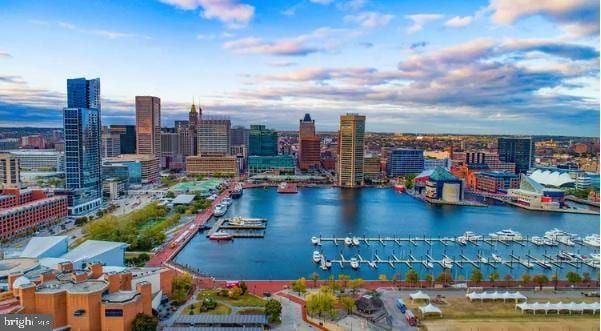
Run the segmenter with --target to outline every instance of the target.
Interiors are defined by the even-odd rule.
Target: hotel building
[[[230,133],[231,123],[229,119],[223,118],[217,118],[201,118],[198,127],[198,154],[201,155],[207,154],[212,155],[230,155],[231,137]]]
[[[399,149],[390,150],[387,162],[388,172],[388,176],[392,178],[409,174],[420,174],[424,169],[424,150],[408,149]]]
[[[161,148],[161,102],[160,98],[152,96],[135,96],[136,110],[136,140],[137,154],[150,154],[160,158]]]
[[[20,167],[19,160],[13,154],[7,153],[0,153],[0,187],[20,187]]]
[[[0,195],[0,239],[5,240],[32,231],[39,226],[43,226],[57,222],[66,217],[68,213],[67,198],[64,196],[48,196],[43,190],[37,189],[21,190],[17,188],[4,188]]]
[[[365,124],[365,117],[357,114],[340,115],[340,126],[338,142],[339,151],[338,152],[338,185],[342,187],[358,187],[363,185],[364,181],[363,166],[364,168],[364,146]]]

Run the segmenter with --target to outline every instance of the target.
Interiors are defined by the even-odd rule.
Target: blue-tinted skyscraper
[[[390,151],[387,162],[388,174],[389,177],[395,177],[410,174],[418,174],[424,170],[424,154],[423,150],[407,149],[398,148]]]
[[[100,207],[102,201],[101,160],[100,148],[101,144],[101,118],[100,95],[100,82],[99,78],[88,80],[84,78],[67,79],[67,103],[68,107],[63,109],[63,115],[65,147],[65,161],[66,187],[69,191],[69,212],[73,215],[83,215],[94,211]]]
[[[249,142],[249,155],[258,156],[273,156],[278,155],[278,133],[274,130],[268,129],[263,125],[250,125]]]
[[[533,139],[530,137],[499,137],[497,141],[499,160],[507,162],[515,163],[516,173],[526,173],[530,168],[534,166],[534,155],[535,147]]]

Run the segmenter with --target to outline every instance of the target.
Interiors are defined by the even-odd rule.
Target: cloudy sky
[[[338,115],[348,112],[365,113],[369,131],[455,133],[599,135],[599,0],[502,0],[462,1],[292,0],[288,1],[220,0],[41,1],[3,0],[0,4],[0,126],[61,126],[61,110],[65,105],[66,79],[74,77],[101,78],[104,124],[134,123],[134,95],[154,95],[162,98],[164,126],[171,126],[174,119],[184,119],[194,98],[208,115],[229,115],[234,124],[260,123],[279,129],[296,129],[298,121],[306,111],[317,121],[318,130],[336,130]]]

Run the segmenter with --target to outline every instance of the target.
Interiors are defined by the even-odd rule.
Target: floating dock
[[[225,219],[221,218],[216,220],[216,221],[207,232],[206,237],[209,237],[216,232],[220,230],[224,230],[231,234],[235,238],[263,238],[265,234],[267,219],[246,219],[242,218],[242,220],[251,221],[253,222],[250,224],[231,224],[229,219]]]
[[[476,239],[469,239],[462,242],[455,237],[393,237],[359,237],[355,236],[359,245],[349,245],[352,246],[360,246],[361,244],[370,245],[376,243],[385,246],[389,243],[401,246],[404,242],[416,246],[422,243],[431,246],[435,243],[439,243],[445,246],[448,246],[452,244],[464,246],[468,245],[468,244],[476,246],[483,244],[493,246],[497,244],[508,246],[513,244],[523,246],[530,244],[541,247],[552,246],[534,242],[528,237],[517,239],[506,240],[490,237],[484,237]],[[320,245],[325,242],[333,242],[335,245],[344,244],[346,237],[325,237],[319,236],[319,243],[316,245]],[[553,246],[563,245],[570,246],[560,241],[553,241]],[[579,240],[572,241],[577,245],[584,246],[583,242]]]

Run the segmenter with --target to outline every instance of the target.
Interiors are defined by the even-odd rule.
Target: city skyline
[[[281,130],[293,130],[306,112],[318,121],[318,131],[336,131],[340,114],[352,111],[367,116],[366,130],[372,132],[407,132],[599,136],[599,44],[598,1],[522,3],[500,0],[459,3],[444,2],[427,4],[348,0],[315,0],[261,3],[254,1],[165,0],[140,4],[93,2],[84,7],[78,2],[42,3],[8,1],[3,3],[2,19],[9,28],[0,33],[0,120],[0,126],[28,126],[60,127],[66,98],[64,83],[67,77],[100,77],[103,82],[103,124],[135,124],[135,95],[153,95],[161,98],[162,126],[173,126],[173,121],[186,119],[193,100],[209,115],[228,115],[233,125],[252,122]],[[86,46],[73,49],[73,44]]]

